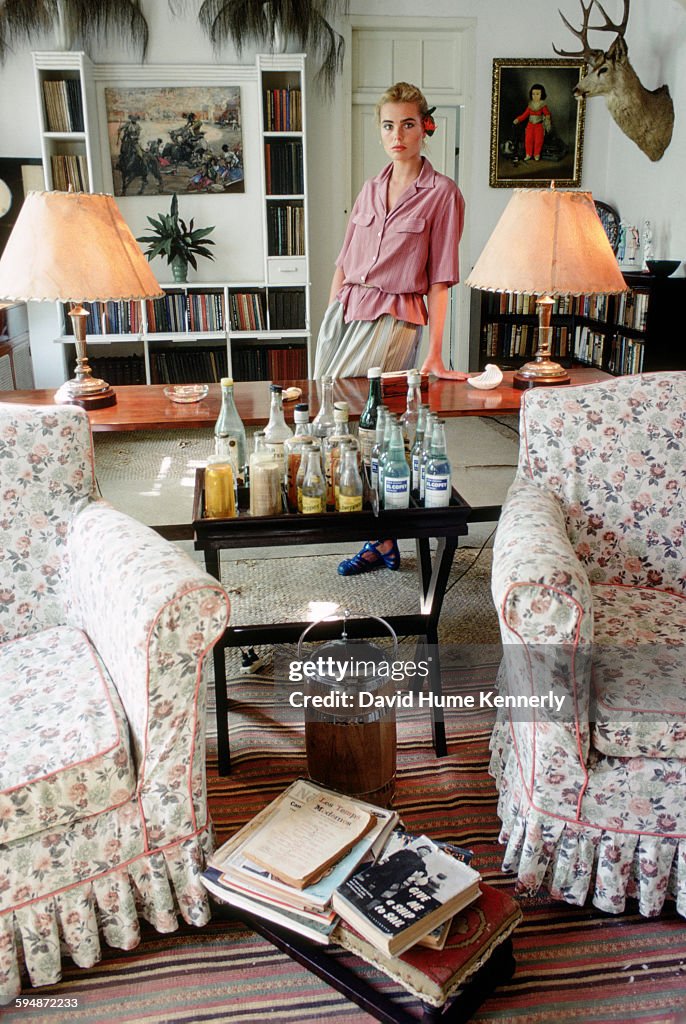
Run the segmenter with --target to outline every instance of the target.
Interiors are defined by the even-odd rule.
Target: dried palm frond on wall
[[[57,45],[64,49],[89,48],[91,44],[113,36],[128,44],[132,43],[143,59],[147,51],[149,31],[147,22],[141,11],[140,0],[6,0],[0,1],[0,60],[4,60],[15,45],[31,41],[34,37],[51,33],[59,41]]]

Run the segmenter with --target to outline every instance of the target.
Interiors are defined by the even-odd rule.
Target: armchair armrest
[[[492,596],[499,614],[503,643],[570,644],[577,645],[591,642],[593,637],[592,599],[589,579],[573,549],[566,532],[562,508],[552,493],[518,476],[508,491],[497,529],[493,555]]]
[[[201,784],[205,748],[198,751],[198,739],[204,735],[205,690],[200,681],[203,658],[226,629],[229,610],[229,598],[221,585],[179,549],[147,527],[99,500],[86,506],[74,517],[67,542],[69,565],[69,621],[86,632],[102,660],[122,700],[130,727],[142,798],[152,793],[159,764],[168,780],[173,764],[179,766],[177,781],[181,786],[189,764],[195,762],[192,785]]]

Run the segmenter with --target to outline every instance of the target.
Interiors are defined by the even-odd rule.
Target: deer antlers
[[[613,23],[598,0],[592,0],[586,5],[580,0],[581,7],[583,12],[583,24],[579,30],[575,29],[561,11],[558,11],[565,25],[582,43],[582,49],[578,51],[568,51],[559,49],[553,44],[554,51],[560,56],[583,57],[590,65],[603,56],[604,50],[597,48],[591,47],[588,41],[588,34],[589,30],[612,31],[623,37],[628,23],[630,0],[624,0],[624,8],[623,19],[620,24]],[[589,25],[590,14],[594,5],[598,7],[605,20],[605,25]]]

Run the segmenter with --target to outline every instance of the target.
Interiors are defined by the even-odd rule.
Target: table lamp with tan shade
[[[626,292],[627,287],[595,207],[592,195],[587,192],[556,190],[554,184],[547,190],[519,189],[515,191],[466,282],[471,287],[487,291],[519,293],[536,296],[539,321],[538,347],[533,359],[522,366],[514,375],[514,386],[520,388],[569,383],[570,377],[563,367],[551,360],[552,344],[551,314],[556,297],[607,294]]]
[[[57,191],[28,193],[0,260],[0,300],[72,303],[69,315],[72,320],[77,359],[74,378],[62,385],[55,394],[55,402],[77,404],[87,409],[103,408],[116,403],[115,391],[104,381],[93,377],[86,354],[86,324],[88,312],[81,303],[87,301],[140,300],[164,295],[140,248],[111,195]]]

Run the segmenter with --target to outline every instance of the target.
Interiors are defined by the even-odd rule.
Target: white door
[[[409,81],[421,88],[430,105],[437,104],[434,114],[438,129],[427,143],[425,152],[435,169],[459,182],[459,148],[463,125],[465,82],[471,64],[464,54],[469,51],[465,31],[458,29],[422,29],[416,23],[403,27],[409,19],[398,18],[396,28],[366,26],[352,30],[352,92],[351,197],[355,197],[366,179],[378,173],[387,161],[375,120],[375,102],[388,86],[396,81]],[[468,310],[460,288],[453,288],[450,294],[450,306],[445,328],[443,350],[445,365],[457,367],[458,340],[462,342],[463,351],[468,350]],[[426,331],[417,361],[422,362],[429,337]]]

